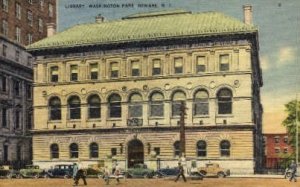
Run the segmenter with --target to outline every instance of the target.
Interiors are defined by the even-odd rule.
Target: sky
[[[263,117],[263,131],[266,133],[273,133],[286,132],[281,123],[286,116],[284,104],[296,98],[297,92],[300,101],[300,60],[299,56],[300,22],[300,0],[58,0],[58,19],[57,28],[59,32],[64,30],[77,24],[86,23],[95,21],[95,16],[100,14],[108,20],[119,19],[128,15],[141,12],[156,11],[168,9],[183,9],[195,12],[219,11],[243,21],[243,5],[250,4],[253,8],[253,24],[258,27],[259,31],[260,60],[263,74],[263,80],[264,84],[261,90],[261,97],[264,110]],[[138,4],[153,4],[157,7],[139,7]],[[133,4],[133,7],[124,8],[121,4]],[[90,8],[89,5],[99,5],[95,8]]]

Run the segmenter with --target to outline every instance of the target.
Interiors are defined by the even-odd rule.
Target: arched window
[[[129,103],[128,107],[129,117],[132,118],[142,117],[143,111],[142,100],[142,96],[140,94],[136,93],[135,93],[131,95],[129,99]]]
[[[159,93],[160,92],[156,92],[152,94],[150,98],[150,116],[155,117],[163,117],[164,115],[164,98],[163,94]]]
[[[209,104],[208,95],[207,91],[203,90],[200,90],[196,92],[194,96],[194,115],[208,115],[209,113]]]
[[[100,118],[101,116],[100,100],[99,96],[95,95],[93,95],[88,98],[88,117],[91,119],[96,118]]]
[[[220,143],[220,155],[223,157],[229,157],[230,155],[230,148],[231,146],[229,141],[227,140],[222,140]]]
[[[77,96],[73,96],[69,98],[68,101],[69,117],[69,119],[80,119],[81,117],[81,109],[80,98]]]
[[[52,97],[49,102],[49,120],[61,120],[61,102],[59,98],[57,97]]]
[[[52,144],[50,147],[50,153],[51,159],[58,159],[59,157],[59,146],[56,144]]]
[[[186,98],[186,97],[185,93],[181,91],[178,91],[173,94],[172,103],[172,116],[180,116],[181,112],[182,103],[183,104],[185,104]]]
[[[70,148],[70,158],[78,158],[79,156],[78,148],[78,144],[74,143],[72,143],[69,148]]]
[[[174,157],[177,157],[178,156],[179,158],[180,154],[180,143],[181,142],[177,141],[173,144],[174,150]]]
[[[217,96],[218,104],[218,114],[231,114],[232,112],[232,94],[231,90],[230,90],[226,88],[223,89],[222,89],[218,92]]]
[[[203,140],[201,140],[197,142],[197,156],[200,157],[205,157],[207,156],[207,152],[206,148],[207,150],[207,145],[205,141]]]
[[[108,98],[109,106],[109,117],[112,118],[120,118],[121,116],[121,97],[117,94],[113,94]]]
[[[98,152],[98,144],[94,142],[90,144],[90,158],[98,158],[99,157]]]

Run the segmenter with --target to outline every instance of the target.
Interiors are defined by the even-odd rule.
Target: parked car
[[[163,168],[159,169],[155,172],[155,176],[159,178],[168,177],[177,176],[179,174],[179,170],[178,167],[171,168],[167,167],[168,168]]]
[[[13,169],[12,168],[11,166],[7,165],[2,165],[4,166],[0,166],[0,177],[5,178],[19,178],[19,172]]]
[[[155,173],[154,170],[147,168],[147,165],[143,164],[136,164],[132,167],[134,168],[129,168],[125,174],[126,177],[129,178],[151,178],[153,177]]]
[[[45,177],[47,176],[47,172],[44,170],[39,168],[39,166],[35,165],[29,165],[25,166],[25,168],[20,170],[19,177],[22,178],[36,178]]]
[[[73,165],[71,164],[61,164],[59,165],[55,165],[54,168],[48,170],[47,173],[47,177],[54,178],[72,178],[73,174]]]
[[[206,167],[199,167],[198,169],[199,173],[206,177],[216,177],[223,178],[230,175],[230,170],[221,168],[219,165],[220,164],[214,163],[208,163],[204,166]]]
[[[103,168],[98,165],[100,164],[91,164],[91,166],[90,164],[86,170],[85,169],[86,173],[87,178],[88,177],[95,178],[95,177],[102,178],[104,171],[103,173],[104,169]]]

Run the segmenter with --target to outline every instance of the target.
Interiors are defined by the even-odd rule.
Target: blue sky
[[[260,57],[263,74],[264,85],[261,92],[262,102],[264,109],[264,131],[269,132],[281,132],[285,130],[280,125],[285,116],[284,107],[284,103],[296,98],[296,93],[298,93],[300,99],[300,83],[299,41],[300,35],[300,0],[59,0],[58,13],[58,30],[62,31],[76,24],[94,22],[94,18],[97,14],[101,14],[109,20],[118,19],[127,15],[140,12],[155,11],[165,9],[172,9],[181,8],[195,12],[212,11],[219,11],[243,21],[243,15],[242,6],[250,3],[253,7],[253,19],[254,25],[258,26],[259,30]],[[124,4],[126,3],[134,3],[134,8],[89,8],[89,4]],[[156,4],[157,8],[145,8],[137,7],[138,4]],[[67,8],[72,4],[82,4],[86,6],[80,8]],[[166,7],[161,7],[163,3]]]

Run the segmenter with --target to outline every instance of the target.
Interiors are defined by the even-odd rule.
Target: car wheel
[[[225,176],[226,175],[222,172],[220,172],[217,174],[218,178],[224,178]]]

